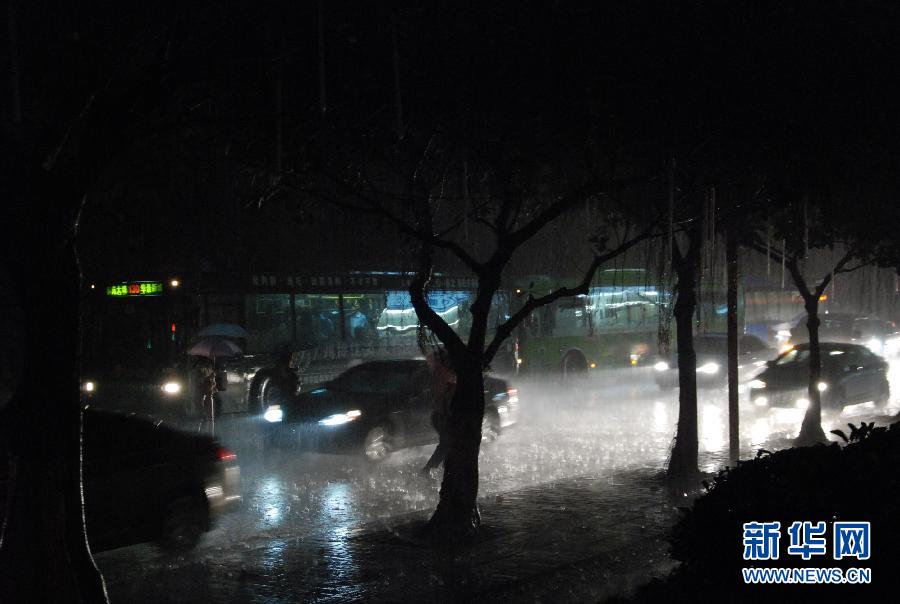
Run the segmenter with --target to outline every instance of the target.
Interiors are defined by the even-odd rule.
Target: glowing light
[[[717,363],[709,362],[697,368],[697,372],[710,375],[717,373],[721,367]]]
[[[817,385],[817,389],[821,392],[825,392],[828,388],[828,384],[825,382],[819,382]]]
[[[595,369],[597,366],[596,362],[591,362],[590,364],[590,368],[593,369]]]
[[[170,282],[170,286],[174,288],[179,287],[180,283],[178,279],[172,279]]]
[[[86,392],[94,392],[96,387],[95,383],[91,381],[88,381],[83,384],[83,390]]]
[[[182,388],[178,382],[170,381],[163,384],[161,388],[164,393],[172,395],[180,393]]]
[[[759,396],[754,399],[754,405],[761,407],[767,406],[769,402],[767,397],[763,396]]]
[[[755,379],[751,381],[748,384],[751,389],[764,389],[767,385],[765,381],[757,379]]]
[[[668,363],[663,361],[659,361],[654,365],[654,369],[657,371],[665,371],[669,369],[669,367]]]
[[[318,422],[320,425],[329,426],[333,426],[342,425],[354,420],[361,416],[361,412],[358,410],[352,410],[345,413],[334,414],[323,419]]]
[[[884,350],[884,344],[878,339],[873,337],[866,343],[866,347],[871,351],[877,354],[882,354]]]
[[[798,409],[804,410],[808,408],[810,403],[809,404],[809,400],[804,398],[799,398],[795,403],[795,407]]]
[[[273,423],[281,422],[283,419],[283,411],[279,405],[273,405],[268,407],[263,415],[264,419],[268,422]]]

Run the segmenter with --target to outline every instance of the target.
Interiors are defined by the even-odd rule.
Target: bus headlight
[[[174,381],[170,381],[163,384],[161,388],[164,393],[170,395],[176,395],[180,393],[182,389],[181,384]]]

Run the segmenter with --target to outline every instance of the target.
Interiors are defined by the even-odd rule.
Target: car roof
[[[819,344],[820,350],[843,350],[847,351],[868,350],[865,346],[855,344],[832,342],[820,342]],[[810,345],[809,343],[804,343],[794,346],[794,349],[803,350],[809,349]]]
[[[414,367],[418,365],[422,365],[426,363],[425,359],[390,359],[386,360],[379,360],[367,361],[357,364],[349,369],[353,369],[361,367],[366,368],[384,368],[392,366],[407,367]]]

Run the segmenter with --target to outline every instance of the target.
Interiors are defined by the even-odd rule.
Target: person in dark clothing
[[[282,399],[291,397],[297,392],[299,385],[299,380],[296,370],[292,367],[293,353],[288,347],[281,347],[278,352],[278,356],[277,363],[274,369],[273,379]]]
[[[216,380],[215,364],[213,360],[201,357],[198,360],[196,365],[198,378],[197,382],[200,401],[201,419],[198,425],[198,432],[201,431],[206,423],[213,427],[215,395],[218,391]]]
[[[432,405],[433,405],[431,417],[432,423],[439,436],[439,441],[433,453],[422,470],[423,475],[430,475],[431,470],[441,465],[445,460],[449,446],[449,420],[451,409],[451,404],[456,388],[456,374],[448,355],[444,349],[439,349],[428,355],[427,359],[431,376]]]

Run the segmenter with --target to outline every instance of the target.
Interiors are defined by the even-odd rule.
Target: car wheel
[[[499,417],[496,411],[492,409],[486,409],[483,417],[481,430],[482,436],[482,442],[486,444],[495,442],[500,437],[500,424]]]
[[[209,522],[209,515],[205,501],[197,497],[190,497],[184,496],[176,499],[167,505],[163,522],[162,544],[165,549],[179,551],[189,550],[195,547],[203,533],[207,530]]]
[[[380,424],[368,430],[365,436],[363,446],[363,454],[367,460],[374,463],[378,463],[385,460],[391,452],[390,432],[386,425]]]
[[[572,385],[576,383],[580,380],[586,377],[587,371],[587,362],[584,356],[579,352],[573,351],[566,354],[561,365],[561,379],[564,385]]]

